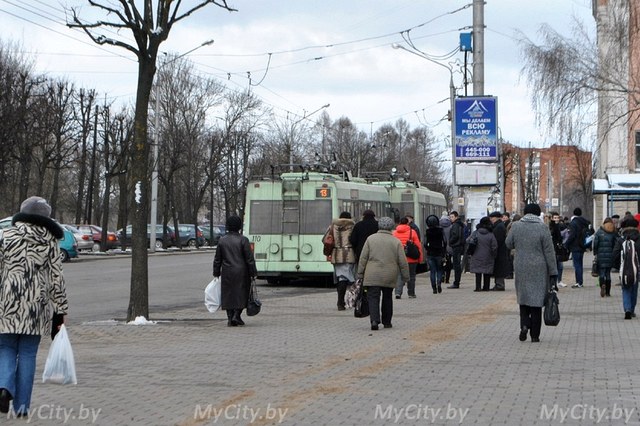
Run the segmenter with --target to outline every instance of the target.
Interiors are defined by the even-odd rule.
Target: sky
[[[465,54],[459,52],[437,63],[393,46],[397,44],[412,50],[400,34],[407,29],[415,47],[432,57],[444,57],[459,46],[459,33],[472,31],[472,0],[296,0],[229,0],[227,4],[239,10],[231,13],[211,4],[175,25],[160,51],[181,55],[212,39],[214,44],[201,47],[187,55],[200,75],[217,79],[231,89],[241,91],[249,88],[274,112],[276,119],[317,118],[320,109],[326,111],[332,120],[346,116],[363,131],[369,133],[384,124],[403,119],[413,128],[426,124],[444,145],[450,138],[450,122],[445,120],[449,105],[449,82],[452,75],[458,95],[464,95],[462,72]],[[79,6],[79,16],[89,21],[97,16],[86,0],[0,0],[0,23],[3,29],[0,38],[4,42],[18,42],[35,64],[37,72],[68,79],[79,87],[95,89],[109,101],[133,105],[138,67],[133,54],[115,47],[96,46],[82,32],[65,27],[65,7]],[[498,126],[503,138],[515,144],[543,147],[553,144],[542,129],[536,128],[526,81],[521,76],[522,61],[516,30],[537,41],[539,26],[546,24],[568,36],[576,18],[595,32],[590,0],[485,0],[485,95],[498,96]],[[125,41],[127,33],[105,35]],[[472,56],[469,52],[467,69],[472,70]],[[118,5],[115,0],[101,0],[103,4]],[[195,0],[183,1],[185,7],[196,4]],[[469,85],[466,93],[473,95],[473,87]]]

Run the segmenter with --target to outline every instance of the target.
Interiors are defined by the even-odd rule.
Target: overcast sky
[[[235,91],[245,89],[252,82],[252,90],[281,117],[309,114],[328,104],[327,112],[333,120],[346,116],[368,133],[382,125],[403,118],[413,127],[425,123],[443,142],[450,134],[450,123],[442,120],[449,108],[449,71],[444,67],[453,66],[455,86],[462,87],[463,53],[458,52],[439,65],[391,46],[395,43],[408,47],[399,33],[408,29],[415,46],[429,55],[444,56],[459,46],[459,33],[471,31],[472,13],[471,0],[288,0],[228,0],[238,12],[228,12],[213,5],[176,24],[161,50],[181,55],[210,38],[216,41],[213,45],[200,48],[189,56],[200,73],[216,78]],[[64,76],[80,87],[94,88],[110,99],[133,104],[136,80],[136,64],[134,56],[121,48],[95,46],[83,33],[66,28],[64,7],[83,5],[79,15],[89,20],[96,14],[85,0],[0,0],[0,19],[3,41],[17,41],[33,56],[37,71],[53,76]],[[568,35],[575,16],[595,31],[590,0],[485,0],[485,94],[498,96],[498,124],[504,138],[518,144],[532,143],[540,147],[553,144],[535,127],[526,82],[520,77],[521,65],[520,50],[515,38],[516,28],[535,41],[539,26],[545,23]],[[195,0],[183,2],[184,6],[195,5]],[[472,54],[468,56],[471,71]],[[116,1],[100,0],[115,5]],[[474,94],[469,85],[468,94]]]

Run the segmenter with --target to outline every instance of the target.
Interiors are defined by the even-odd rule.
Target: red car
[[[92,251],[100,251],[100,247],[102,239],[102,228],[95,225],[90,225],[84,224],[75,226],[83,233],[92,235],[93,241],[94,242]],[[106,248],[107,250],[116,248],[120,246],[119,240],[116,234],[113,232],[108,231],[107,234]]]

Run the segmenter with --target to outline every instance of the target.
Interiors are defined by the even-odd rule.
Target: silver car
[[[68,230],[73,234],[75,239],[76,239],[77,245],[78,250],[87,251],[91,251],[93,247],[94,241],[93,243],[93,238],[91,234],[84,233],[74,226],[73,225],[63,224],[62,227]]]

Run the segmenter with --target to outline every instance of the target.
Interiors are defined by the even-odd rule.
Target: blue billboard
[[[498,161],[497,136],[497,97],[465,97],[455,99],[455,161]]]

